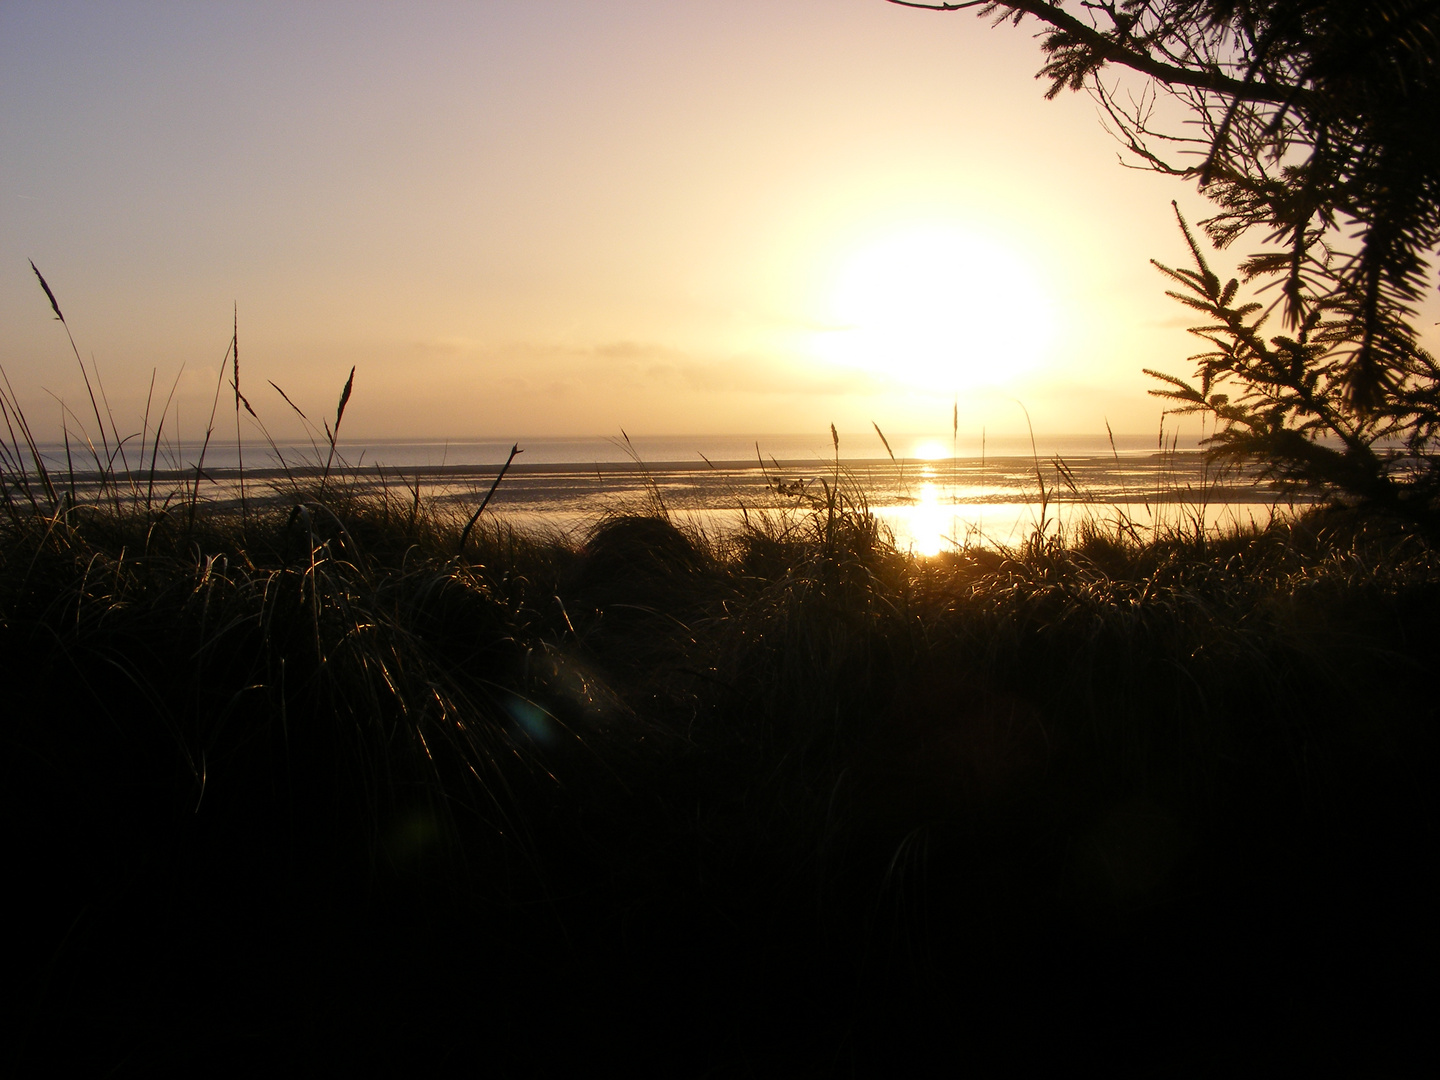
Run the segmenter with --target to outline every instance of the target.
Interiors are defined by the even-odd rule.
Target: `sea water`
[[[1197,449],[1158,444],[1155,437],[1070,436],[1046,440],[895,436],[884,443],[874,431],[865,434],[561,437],[508,440],[385,440],[337,443],[330,470],[335,479],[376,493],[382,489],[468,515],[489,495],[486,513],[523,527],[553,530],[578,537],[610,513],[661,512],[705,530],[736,530],[761,517],[802,531],[816,509],[836,505],[873,514],[901,548],[924,556],[973,545],[1010,546],[1034,534],[1072,531],[1084,521],[1145,536],[1176,528],[1214,530],[1291,513],[1296,505],[1250,474],[1217,471]],[[189,484],[207,502],[225,504],[237,500],[242,463],[249,498],[290,498],[292,479],[318,476],[330,454],[328,444],[300,446],[233,444],[163,446],[153,459],[156,490]],[[94,460],[72,446],[67,464],[64,447],[46,446],[43,453],[53,474],[93,480]],[[149,485],[151,460],[132,452],[120,468]]]

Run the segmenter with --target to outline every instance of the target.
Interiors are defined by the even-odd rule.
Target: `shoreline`
[[[447,499],[470,494],[459,489],[468,484],[492,483],[504,471],[496,499],[531,503],[576,494],[588,497],[652,486],[684,489],[720,510],[729,485],[749,493],[772,491],[782,500],[802,496],[814,485],[838,483],[884,505],[921,501],[911,490],[931,486],[940,502],[956,505],[979,503],[1039,504],[1042,500],[1037,474],[1044,479],[1043,502],[1058,504],[1199,504],[1218,501],[1247,504],[1312,503],[1315,498],[1299,493],[1282,493],[1252,473],[1208,467],[1202,451],[1183,451],[1119,459],[1109,456],[1040,459],[1018,456],[948,459],[841,459],[840,464],[813,459],[772,459],[768,461],[692,461],[568,463],[547,462],[482,465],[334,465],[329,471],[330,481],[373,492],[394,488],[413,490],[415,482],[440,488],[429,496]],[[246,483],[302,485],[326,474],[322,466],[206,466],[201,470],[191,466],[132,470],[136,483],[167,490],[194,483],[197,473],[214,485]],[[90,488],[99,484],[102,474],[92,469],[74,471],[74,484]]]

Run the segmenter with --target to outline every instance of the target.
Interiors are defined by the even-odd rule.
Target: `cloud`
[[[761,353],[716,354],[692,351],[662,344],[622,339],[583,345],[526,342],[485,345],[459,338],[436,338],[419,345],[433,356],[485,371],[486,378],[502,380],[511,394],[520,390],[568,395],[582,392],[598,397],[630,392],[715,393],[771,395],[842,395],[879,393],[887,388],[882,378],[871,373],[824,365],[803,357]]]
[[[483,351],[484,343],[476,339],[458,336],[441,336],[417,341],[414,344],[417,349],[426,354],[443,357],[460,357],[470,355]]]

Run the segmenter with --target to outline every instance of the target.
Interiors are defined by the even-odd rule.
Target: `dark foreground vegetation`
[[[1434,935],[1436,696],[1440,554],[1415,527],[1332,512],[1230,538],[1082,535],[917,562],[892,550],[863,509],[832,503],[725,538],[696,536],[656,515],[615,516],[578,545],[516,533],[482,515],[457,556],[463,527],[413,500],[351,499],[339,482],[238,513],[121,490],[87,508],[10,473],[0,543],[0,656],[5,677],[4,790],[11,917],[12,1074],[80,1067],[91,1076],[341,1067],[387,1059],[407,1069],[524,1077],[621,1062],[630,1073],[680,1076],[865,1075],[1098,1061],[1111,1072],[1353,1061],[1382,1074],[1427,1044]]]
[[[1205,318],[1193,380],[1160,373],[1162,397],[1216,420],[1211,449],[1372,509],[1322,512],[1247,535],[1097,533],[917,562],[891,549],[864,510],[827,495],[793,521],[758,521],[735,538],[699,537],[653,514],[613,518],[579,546],[513,533],[482,515],[450,522],[413,500],[355,499],[331,470],[348,382],[314,484],[238,514],[200,505],[200,480],[169,502],[152,487],[163,422],[144,422],[137,469],[90,391],[104,485],[93,499],[45,472],[11,396],[1,392],[0,659],[5,680],[3,783],[10,906],[8,1074],[118,1075],[360,1071],[582,1076],[617,1063],[629,1076],[868,1076],[1019,1072],[1033,1063],[1117,1073],[1433,1074],[1435,808],[1440,364],[1420,346],[1415,324],[1437,240],[1436,6],[1432,1],[1082,4],[895,1],[1043,23],[1051,92],[1089,85],[1132,156],[1158,171],[1196,179],[1217,204],[1204,230],[1221,247],[1257,229],[1265,246],[1225,285],[1185,227],[1195,270],[1164,268],[1180,300]],[[1172,94],[1189,126],[1167,134],[1150,127],[1156,91]],[[1278,336],[1241,284],[1278,285]],[[1156,81],[1138,97],[1100,75],[1119,64]],[[243,398],[233,337],[229,360],[238,434]]]

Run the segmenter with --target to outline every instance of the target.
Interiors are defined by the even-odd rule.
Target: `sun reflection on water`
[[[947,540],[954,529],[954,513],[941,507],[938,489],[934,483],[927,480],[921,484],[919,501],[910,514],[909,526],[916,553],[928,557],[938,555],[947,545]],[[927,467],[925,471],[928,476],[932,471]]]

